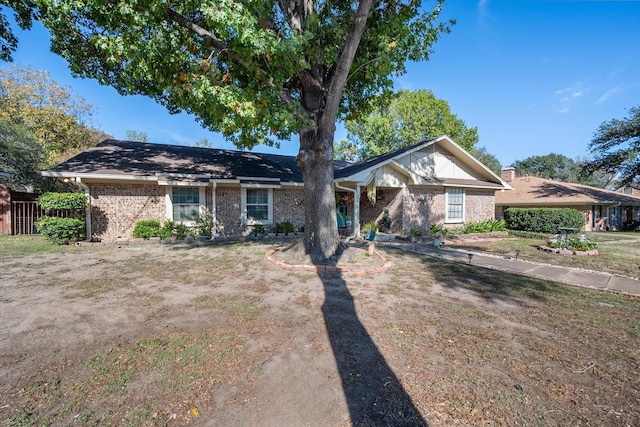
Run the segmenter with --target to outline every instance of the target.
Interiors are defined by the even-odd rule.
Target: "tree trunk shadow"
[[[353,426],[429,426],[406,392],[360,321],[357,315],[353,298],[342,276],[320,274],[325,292],[325,299],[322,310],[326,328],[341,379]]]

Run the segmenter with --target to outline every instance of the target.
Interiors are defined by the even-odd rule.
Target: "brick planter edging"
[[[385,272],[389,268],[393,265],[390,261],[387,261],[385,257],[376,250],[374,249],[373,253],[382,260],[383,264],[380,266],[367,269],[356,269],[348,267],[324,265],[288,264],[282,259],[277,259],[272,256],[275,253],[279,251],[276,249],[270,249],[265,255],[265,259],[279,267],[289,270],[306,271],[319,273],[322,272],[348,274],[353,274],[357,277],[363,277],[371,273],[371,275]]]

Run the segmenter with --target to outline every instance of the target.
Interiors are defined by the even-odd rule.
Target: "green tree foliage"
[[[606,187],[612,180],[613,174],[603,171],[593,171],[589,174],[580,173],[586,160],[574,160],[560,154],[551,153],[543,156],[532,156],[522,160],[518,160],[513,163],[517,176],[525,176],[527,175],[564,182],[576,183],[601,188]]]
[[[629,111],[629,115],[622,119],[615,119],[602,123],[595,133],[593,139],[589,145],[590,152],[595,155],[594,159],[583,164],[581,170],[582,176],[588,176],[598,171],[615,175],[619,185],[622,186],[634,183],[640,176],[640,106],[634,106]]]
[[[497,175],[500,176],[501,174],[502,166],[499,160],[493,155],[489,153],[485,147],[473,147],[471,150],[471,154],[482,163],[486,166]]]
[[[448,103],[441,99],[436,98],[432,91],[423,89],[416,91],[402,90],[390,97],[383,95],[371,101],[372,111],[367,115],[358,116],[354,114],[345,123],[348,133],[348,142],[341,142],[336,147],[337,157],[349,160],[356,158],[363,159],[378,155],[414,144],[424,140],[446,134],[468,151],[479,141],[477,127],[470,128],[466,126],[464,121],[451,112]]]
[[[44,150],[45,160],[41,166],[48,167],[98,143],[104,134],[87,126],[93,113],[93,107],[78,96],[73,95],[68,87],[64,87],[51,80],[48,72],[32,70],[29,66],[12,65],[5,69],[0,69],[0,119],[25,128],[36,140]]]
[[[127,130],[126,133],[126,139],[129,141],[144,142],[148,142],[148,137],[147,133],[143,131],[131,130]]]
[[[4,13],[6,11],[12,10],[14,19],[20,28],[24,30],[31,28],[33,16],[33,11],[31,2],[22,0],[2,0],[0,3],[0,60],[10,62],[13,60],[12,55],[17,46],[18,40],[11,27],[9,21]]]
[[[203,138],[199,140],[194,142],[193,145],[193,146],[203,148],[214,148],[214,144],[211,142],[206,138]]]
[[[517,176],[524,176],[529,175],[547,179],[551,179],[564,182],[570,182],[571,178],[575,176],[576,166],[575,161],[563,155],[553,153],[543,156],[532,156],[525,159],[515,161],[512,166],[516,169]]]
[[[336,120],[371,108],[369,100],[378,94],[392,91],[393,77],[405,72],[405,62],[427,60],[440,33],[449,31],[449,23],[437,23],[443,0],[437,0],[434,7],[412,0],[373,1],[292,1],[188,0],[180,2],[115,2],[107,0],[35,0],[44,25],[52,31],[52,50],[66,57],[75,76],[92,78],[112,86],[122,94],[139,94],[150,96],[173,112],[186,111],[195,115],[205,127],[221,133],[241,148],[250,148],[262,143],[276,145],[299,133],[300,149],[297,158],[305,184],[305,249],[314,259],[329,258],[339,245],[333,190],[333,141]]]
[[[0,177],[0,183],[15,188],[23,188],[29,186],[41,187],[42,178],[38,172],[44,162],[45,155],[44,151],[33,136],[23,127],[9,123],[9,122],[0,118],[0,172],[4,172]]]

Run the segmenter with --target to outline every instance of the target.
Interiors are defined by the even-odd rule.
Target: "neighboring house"
[[[130,237],[136,222],[141,219],[173,220],[191,224],[202,214],[209,212],[213,217],[215,226],[214,233],[219,236],[245,236],[254,224],[274,225],[279,222],[289,221],[299,227],[304,225],[304,198],[302,176],[293,156],[110,140],[105,141],[47,171],[42,175],[74,181],[84,189],[91,203],[87,211],[87,238],[108,241]],[[431,223],[453,225],[493,218],[495,191],[512,188],[447,136],[443,136],[357,163],[334,161],[336,201],[341,217],[336,219],[341,226],[348,215],[352,219],[354,235],[359,235],[361,224],[381,217],[384,206],[389,210],[392,232],[406,236],[412,228],[427,232]]]
[[[627,222],[640,220],[640,197],[609,190],[577,184],[561,182],[531,176],[515,177],[515,168],[503,168],[502,175],[503,180],[512,185],[515,190],[496,193],[496,218],[501,218],[505,209],[510,207],[529,208],[539,208],[543,207],[558,208],[571,208],[581,211],[585,218],[585,231],[602,230],[621,230]]]

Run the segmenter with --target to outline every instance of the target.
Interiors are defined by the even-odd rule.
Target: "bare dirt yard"
[[[577,289],[380,246],[379,250],[394,265],[384,273],[362,277],[346,274],[285,270],[263,259],[267,251],[283,242],[222,243],[201,247],[185,245],[85,245],[45,251],[11,250],[7,239],[0,246],[0,419],[3,426],[541,426],[640,426],[640,304],[634,298]],[[343,265],[372,262],[356,244],[350,248]]]

